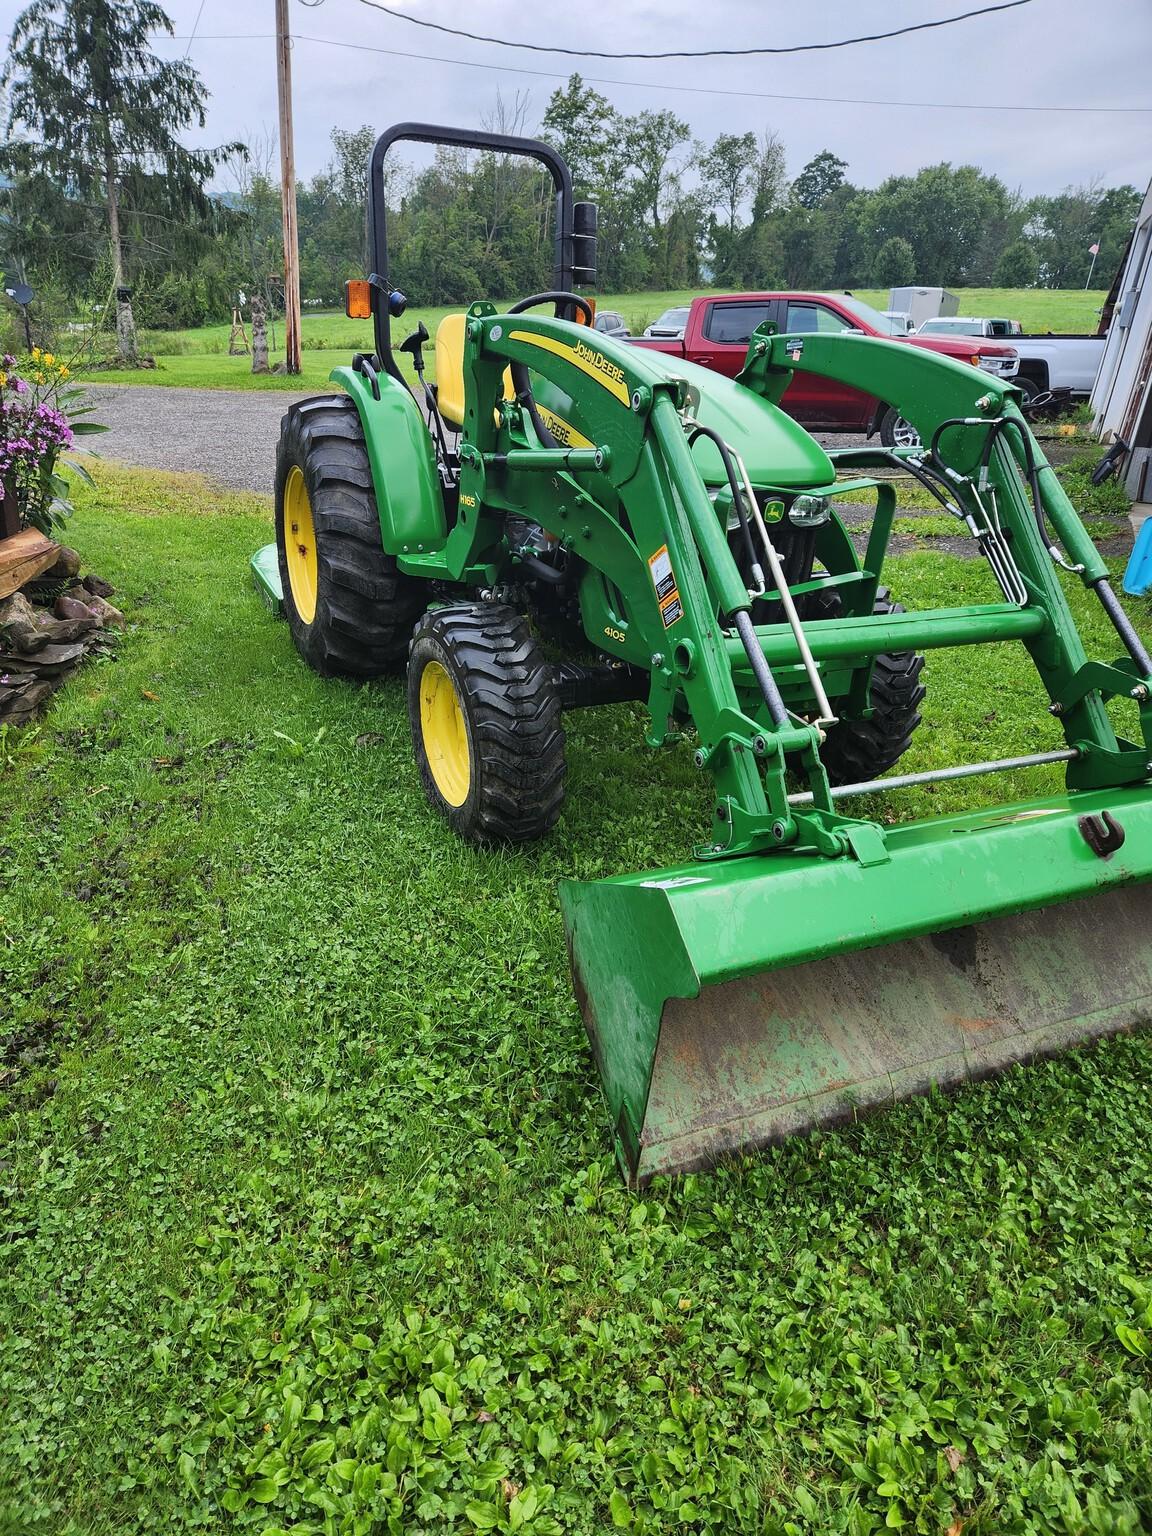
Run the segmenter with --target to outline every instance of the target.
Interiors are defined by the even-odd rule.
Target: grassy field
[[[1133,1536],[1152,1527],[1152,1036],[1111,1041],[947,1099],[934,1098],[633,1198],[618,1183],[591,1061],[569,985],[554,884],[682,858],[700,822],[701,784],[686,747],[649,752],[631,706],[569,717],[570,798],[558,832],[537,848],[490,854],[461,846],[424,806],[411,759],[401,684],[360,687],[311,676],[249,588],[246,558],[271,533],[265,501],[103,464],[100,489],[83,493],[73,536],[131,617],[117,657],[91,666],[63,692],[37,737],[0,739],[0,945],[5,1001],[1,1179],[6,1206],[0,1288],[0,1532],[60,1536],[244,1529],[272,1533],[765,1533],[769,1536],[878,1532]],[[908,767],[1058,744],[1022,651],[932,655],[928,715]],[[984,566],[919,552],[892,565],[893,588],[909,603],[986,595]],[[1056,787],[1046,769],[1006,782],[904,794],[901,814]],[[1095,612],[1078,599],[1092,642],[1112,654]]]
[[[305,313],[302,324],[302,374],[293,378],[251,375],[249,358],[228,356],[229,325],[217,325],[190,331],[148,333],[141,344],[156,353],[156,370],[102,371],[91,376],[103,381],[243,389],[252,388],[293,389],[322,387],[332,367],[347,361],[353,351],[372,351],[371,327],[364,322],[350,320],[342,313]],[[970,289],[958,292],[961,313],[1009,316],[1036,330],[1095,331],[1105,294],[1101,291]],[[621,311],[636,335],[666,308],[690,302],[696,291],[600,296],[598,307]],[[422,319],[433,337],[438,322],[450,309],[414,307],[396,326],[396,336],[403,336]],[[858,296],[880,309],[887,305],[887,291],[860,291]],[[429,377],[434,377],[433,348],[428,347]],[[283,348],[282,326],[277,325],[277,340]]]

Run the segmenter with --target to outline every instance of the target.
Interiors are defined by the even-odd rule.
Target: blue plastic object
[[[1133,596],[1145,596],[1152,590],[1152,516],[1144,522],[1136,539],[1135,545],[1123,578],[1123,589],[1126,594]]]

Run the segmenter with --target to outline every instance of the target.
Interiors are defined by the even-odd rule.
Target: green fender
[[[377,374],[380,396],[378,401],[366,377],[349,366],[339,366],[328,376],[355,401],[365,436],[380,523],[383,548],[392,556],[442,547],[446,537],[446,517],[431,437],[418,405],[407,387],[383,372]]]

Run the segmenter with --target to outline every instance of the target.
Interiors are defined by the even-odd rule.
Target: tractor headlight
[[[813,528],[821,526],[828,522],[831,514],[829,499],[823,497],[806,494],[796,495],[789,508],[788,515],[791,524],[801,528]]]

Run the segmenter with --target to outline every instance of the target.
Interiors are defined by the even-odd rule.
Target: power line
[[[881,33],[869,34],[828,42],[775,47],[768,46],[733,49],[708,49],[651,53],[634,53],[573,48],[509,40],[470,32],[412,15],[376,0],[360,0],[363,4],[411,24],[473,41],[511,48],[581,57],[646,60],[719,57],[740,57],[764,55],[786,55],[806,52],[827,51],[949,26],[965,20],[1030,4],[1032,0],[1005,0],[951,17],[909,25]]]
[[[988,112],[1077,114],[1152,114],[1152,107],[1068,105],[1050,106],[993,103],[986,101],[972,103],[835,97],[762,92],[614,78],[583,76],[587,83],[662,91],[820,104],[845,104],[902,109],[957,110]],[[390,48],[296,33],[293,40],[375,54],[484,70],[522,74],[551,79],[566,79],[564,71],[552,71],[519,66],[489,64],[455,58],[403,51]],[[274,34],[220,34],[211,36],[202,36],[201,40],[270,40]]]
[[[183,58],[187,60],[191,50],[192,44],[195,39],[203,12],[205,4],[205,0],[201,0],[193,26],[192,32],[188,37],[186,49]]]

